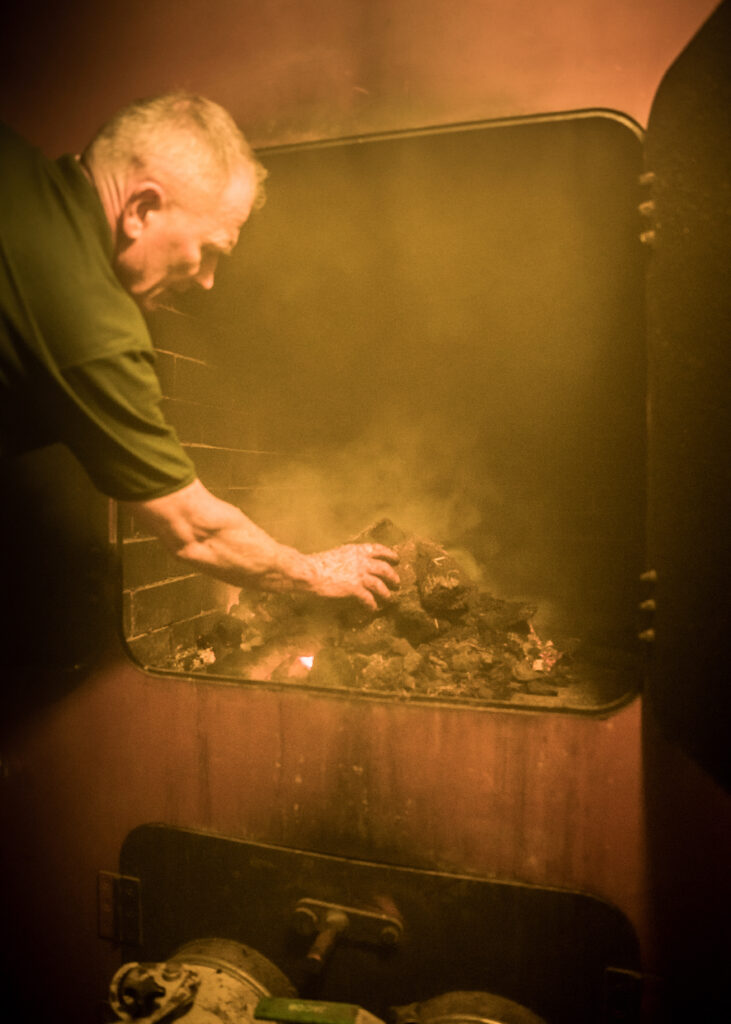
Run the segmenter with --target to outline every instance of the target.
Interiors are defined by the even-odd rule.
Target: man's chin
[[[147,289],[136,289],[132,287],[127,288],[128,293],[144,313],[152,313],[163,310],[179,313],[183,311],[179,307],[181,300],[188,289],[157,285]]]
[[[177,312],[175,297],[166,291],[152,292],[133,296],[143,311],[147,313],[151,313],[163,310]]]

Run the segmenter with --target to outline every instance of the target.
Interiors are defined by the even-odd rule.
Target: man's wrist
[[[274,590],[291,590],[303,592],[314,592],[316,573],[313,559],[294,548],[283,545],[279,546],[271,572],[267,573],[261,583],[264,588]]]

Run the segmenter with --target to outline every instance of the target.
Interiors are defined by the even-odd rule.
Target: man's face
[[[146,195],[138,205],[132,230],[124,232],[123,244],[117,254],[115,267],[122,284],[142,307],[148,311],[172,305],[175,295],[195,285],[207,289],[212,288],[219,257],[230,253],[236,244],[240,230],[250,213],[254,194],[254,182],[247,174],[235,177],[222,196],[213,202],[208,197],[191,197],[190,203],[175,204],[153,194]]]

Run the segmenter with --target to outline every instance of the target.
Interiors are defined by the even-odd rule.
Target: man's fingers
[[[392,549],[380,544],[375,543],[365,545],[370,555],[374,557],[396,565],[399,561],[399,555]]]
[[[364,581],[366,586],[371,593],[384,601],[390,601],[393,597],[392,589],[378,576],[374,575],[369,575]]]
[[[378,604],[375,598],[371,592],[363,585],[354,595],[359,602],[367,607],[371,611],[378,611]]]
[[[365,544],[362,549],[369,557],[368,571],[373,575],[383,580],[392,588],[398,587],[400,582],[397,572],[393,569],[392,564],[398,564],[399,556],[394,550],[379,544]]]
[[[370,564],[369,569],[371,575],[383,581],[390,587],[394,589],[399,586],[400,580],[396,571],[387,563],[376,559]]]

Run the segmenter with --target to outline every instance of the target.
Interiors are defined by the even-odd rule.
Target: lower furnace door
[[[258,950],[288,976],[302,997],[358,1004],[385,1020],[389,1009],[457,990],[491,992],[523,1004],[553,1024],[628,1024],[639,1019],[639,948],[631,925],[619,910],[587,894],[353,860],[227,838],[163,825],[143,825],[130,832],[123,845],[119,870],[140,880],[142,944],[123,947],[125,960],[162,962],[186,941],[210,937],[229,938]],[[303,898],[354,908],[387,908],[403,922],[401,942],[389,948],[339,939],[319,975],[307,975],[305,957],[313,939],[300,936],[293,924],[294,909]]]

